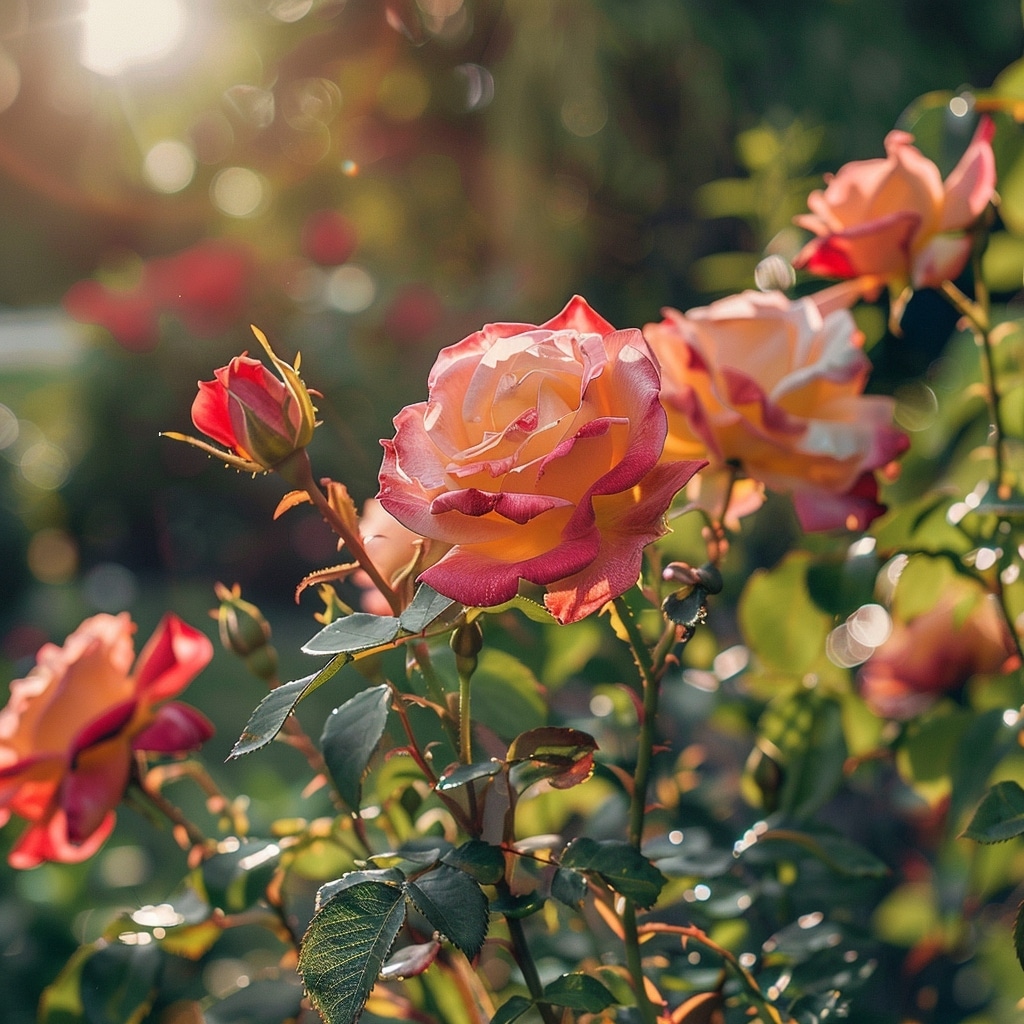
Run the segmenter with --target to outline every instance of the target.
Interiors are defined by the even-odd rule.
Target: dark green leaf
[[[692,629],[704,621],[706,614],[707,591],[702,587],[696,586],[688,590],[682,590],[666,597],[662,604],[662,609],[666,617],[675,624]]]
[[[418,587],[411,603],[402,613],[400,619],[401,628],[410,633],[420,633],[456,603],[451,599],[440,595],[425,583],[421,583]]]
[[[889,867],[866,849],[838,834],[814,834],[784,830],[769,830],[758,838],[756,846],[774,842],[792,843],[804,849],[838,874],[858,878],[881,878],[889,874]]]
[[[308,641],[302,648],[303,652],[310,655],[347,653],[353,654],[388,644],[397,637],[400,627],[399,619],[392,616],[382,616],[359,612],[333,621]]]
[[[995,784],[985,796],[962,835],[979,843],[988,844],[1009,840],[1024,833],[1024,790],[1016,781],[1006,780]]]
[[[283,684],[267,694],[253,712],[241,735],[228,756],[228,761],[259,749],[273,740],[296,705],[304,698],[332,677],[351,659],[346,655],[340,655],[312,675]]]
[[[479,840],[473,839],[446,853],[443,858],[444,862],[465,872],[481,884],[496,884],[505,874],[505,856],[500,848]]]
[[[315,910],[319,911],[332,899],[341,892],[358,884],[369,882],[395,884],[404,887],[406,878],[402,872],[394,868],[383,868],[351,871],[336,879],[321,886],[316,895],[315,904]]]
[[[81,975],[81,996],[84,1020],[89,1024],[123,1024],[128,1021],[141,1019],[149,1009],[156,994],[158,976],[165,957],[162,950],[154,943],[134,945],[115,942],[99,948],[83,963]]]
[[[611,841],[598,842],[587,837],[581,837],[568,844],[561,858],[561,867],[597,874],[605,884],[643,908],[653,906],[666,881],[665,877],[649,860],[627,842]]]
[[[328,1024],[355,1024],[406,917],[405,886],[375,881],[363,881],[336,894],[315,914],[304,937],[297,965],[311,1002]]]
[[[215,854],[203,862],[199,870],[205,893],[210,905],[228,913],[238,913],[247,909],[262,898],[280,860],[280,848],[276,843],[265,840],[242,840],[236,849]]]
[[[1018,908],[1013,931],[1015,952],[1019,964],[1024,968],[1024,901]]]
[[[540,910],[546,901],[546,897],[539,890],[519,895],[514,895],[510,893],[500,893],[498,897],[490,903],[490,908],[492,912],[500,913],[509,918],[520,919],[530,916]]]
[[[950,765],[952,787],[948,819],[954,828],[959,826],[967,812],[979,803],[996,766],[1017,747],[1016,730],[1005,725],[1002,708],[993,708],[976,716],[964,732]]]
[[[491,761],[465,765],[460,765],[440,777],[436,787],[439,791],[443,791],[455,789],[482,778],[491,777],[501,772],[503,765],[498,761]]]
[[[569,1008],[580,1012],[597,1013],[615,1003],[614,995],[600,982],[591,976],[581,973],[570,973],[556,979],[544,987],[544,1001]]]
[[[488,921],[488,903],[478,883],[463,871],[443,863],[408,883],[408,892],[410,899],[436,930],[446,937],[471,960],[478,954],[486,936]]]
[[[521,995],[514,995],[499,1007],[491,1019],[490,1024],[511,1024],[518,1019],[534,1005],[532,1001]]]
[[[361,800],[362,780],[369,762],[385,731],[391,700],[391,689],[387,684],[383,684],[362,691],[331,712],[325,723],[320,742],[321,749],[332,779],[341,798],[353,812],[358,812]]]
[[[587,888],[587,882],[585,876],[576,871],[563,867],[558,867],[553,876],[551,886],[551,896],[560,902],[575,909],[579,908],[586,894]]]
[[[301,1011],[303,992],[298,983],[286,978],[257,980],[203,1010],[204,1024],[280,1024],[297,1018]]]

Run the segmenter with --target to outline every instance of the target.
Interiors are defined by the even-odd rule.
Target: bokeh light
[[[80,59],[84,66],[95,73],[107,76],[117,75],[131,68],[152,63],[170,54],[181,41],[185,28],[185,12],[180,0],[146,0],[143,10],[135,0],[87,0],[81,17],[82,33]]]
[[[195,157],[191,149],[181,141],[168,139],[159,142],[152,146],[146,154],[143,164],[143,172],[147,181],[156,191],[168,194],[179,192],[189,184],[194,176],[196,165]]]

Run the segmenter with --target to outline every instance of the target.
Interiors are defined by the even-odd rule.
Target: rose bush
[[[793,265],[823,276],[846,278],[868,275],[899,286],[934,287],[944,279],[954,279],[963,269],[969,257],[972,241],[969,231],[993,197],[997,173],[991,143],[995,127],[990,119],[983,118],[962,158],[944,182],[938,167],[913,145],[913,136],[903,131],[890,131],[885,140],[886,157],[850,162],[826,180],[826,189],[813,191],[808,198],[810,213],[797,216],[796,222],[817,236],[800,251]]]
[[[96,615],[84,621],[60,647],[47,643],[38,652],[36,665],[25,678],[12,681],[9,701],[0,713],[0,826],[14,814],[30,822],[8,857],[12,867],[32,867],[45,861],[78,862],[91,856],[106,839],[114,825],[116,807],[130,779],[134,751],[176,754],[198,748],[214,731],[206,716],[185,704],[165,701],[181,692],[212,657],[212,645],[204,635],[172,615],[165,616],[133,666],[135,626],[127,613]]]
[[[616,330],[577,296],[556,317],[539,326],[513,323],[490,324],[440,353],[428,378],[429,400],[404,408],[395,419],[396,437],[385,441],[378,498],[385,509],[414,533],[453,547],[419,577],[440,593],[471,606],[493,606],[514,598],[521,579],[546,587],[546,607],[563,623],[582,619],[638,581],[642,548],[664,532],[663,516],[674,496],[704,463],[696,459],[661,461],[667,418],[659,402],[659,370],[639,330]]]
[[[840,287],[794,302],[780,293],[748,291],[684,313],[666,308],[663,322],[647,325],[643,332],[662,365],[662,400],[668,413],[669,431],[665,459],[709,458],[711,465],[699,478],[701,488],[733,475],[735,467],[771,490],[791,495],[801,524],[810,531],[843,526],[860,529],[881,513],[873,471],[887,464],[907,446],[906,436],[892,426],[893,399],[862,394],[870,366],[860,347],[862,338],[849,311],[841,306],[845,293]]]
[[[994,596],[983,592],[981,587],[961,577],[947,581],[932,608],[904,618],[895,607],[891,634],[859,669],[858,680],[862,695],[873,711],[880,716],[897,719],[909,719],[928,708],[941,694],[953,691],[964,685],[972,676],[1007,672],[1018,665],[1016,648]]]

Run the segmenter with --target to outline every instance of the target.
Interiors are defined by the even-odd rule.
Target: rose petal
[[[185,752],[197,749],[214,734],[214,726],[206,716],[190,706],[177,702],[173,702],[160,707],[151,724],[134,736],[131,747],[135,750],[172,754]]]
[[[207,637],[171,613],[163,618],[139,655],[134,671],[136,693],[150,704],[164,700],[181,692],[209,662],[213,655],[213,645]]]

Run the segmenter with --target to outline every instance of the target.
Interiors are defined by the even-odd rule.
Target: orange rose
[[[940,695],[963,686],[973,676],[1011,671],[1017,664],[1016,647],[993,597],[983,593],[979,586],[957,577],[946,585],[932,608],[903,622],[894,614],[891,634],[860,668],[858,678],[862,695],[877,715],[897,719],[908,719],[927,708]]]
[[[16,868],[32,867],[46,861],[77,862],[90,857],[105,840],[114,826],[114,811],[129,781],[134,750],[173,754],[197,748],[214,732],[211,723],[196,710],[178,702],[163,703],[183,690],[212,657],[212,645],[206,637],[171,614],[165,617],[139,656],[132,672],[134,625],[126,612],[116,616],[101,614],[85,620],[60,647],[47,643],[38,652],[36,665],[26,677],[12,682],[9,702],[0,712],[0,826],[14,813],[31,823],[11,852],[8,862]]]
[[[660,461],[666,434],[666,417],[659,401],[659,368],[638,330],[616,330],[577,296],[555,318],[541,325],[495,323],[441,351],[429,377],[429,401],[405,408],[395,419],[396,437],[386,442],[378,499],[409,530],[452,547],[419,577],[443,595],[470,606],[494,606],[514,598],[521,579],[546,587],[545,605],[562,623],[579,620],[634,585],[639,578],[643,548],[665,532],[664,514],[675,494],[704,463]]]
[[[933,287],[960,274],[969,258],[972,242],[969,232],[994,195],[996,172],[991,142],[995,125],[983,117],[966,152],[944,183],[938,168],[913,145],[913,136],[903,131],[890,131],[885,140],[886,157],[847,163],[835,175],[826,177],[827,188],[812,192],[808,199],[809,214],[798,216],[795,222],[817,235],[798,255],[793,265],[819,275],[844,278],[870,275],[901,286],[910,283],[916,288]]]
[[[733,474],[735,467],[771,490],[790,494],[804,529],[863,528],[881,512],[873,470],[886,464],[907,447],[906,437],[892,426],[893,400],[862,394],[870,366],[860,347],[862,340],[849,311],[838,306],[846,291],[827,289],[814,297],[791,301],[781,294],[748,291],[685,313],[666,308],[662,323],[648,325],[643,332],[662,365],[662,399],[670,423],[664,458],[709,457],[712,466],[700,475],[701,486]]]

